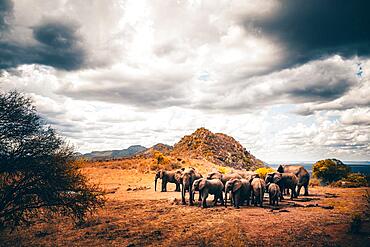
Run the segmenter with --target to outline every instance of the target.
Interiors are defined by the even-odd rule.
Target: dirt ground
[[[274,208],[268,205],[268,199],[266,194],[264,207],[244,206],[239,209],[228,207],[219,206],[203,209],[197,206],[181,205],[180,200],[181,196],[180,192],[173,192],[175,186],[170,184],[167,192],[154,192],[154,173],[144,173],[133,170],[128,170],[93,167],[87,167],[82,170],[90,179],[108,191],[106,207],[101,210],[82,226],[76,226],[68,219],[56,219],[51,223],[38,223],[30,228],[4,233],[0,237],[0,246],[370,246],[370,222],[364,222],[361,232],[353,235],[348,232],[350,222],[354,214],[364,214],[366,200],[364,196],[369,188],[360,188],[352,189],[321,187],[310,188],[310,196],[302,196],[296,200],[291,201],[286,198],[278,207]],[[212,195],[209,202],[213,199]]]

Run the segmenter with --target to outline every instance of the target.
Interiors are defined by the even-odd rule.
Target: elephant
[[[223,174],[217,171],[216,172],[212,172],[207,175],[207,179],[217,179],[221,180],[225,187],[227,181],[228,181],[232,179],[242,179],[242,176],[236,173]]]
[[[263,179],[259,178],[252,178],[250,184],[251,182],[252,191],[251,189],[252,198],[252,202],[256,207],[258,203],[261,206],[259,207],[263,207],[263,201],[265,189],[265,182]]]
[[[247,202],[248,207],[250,203],[251,187],[251,185],[249,181],[245,179],[235,179],[235,178],[226,182],[225,191],[225,207],[227,207],[227,193],[232,192],[233,201],[234,207],[239,208],[240,208],[240,206],[244,204],[244,201],[248,201]]]
[[[277,170],[278,172],[283,173],[292,173],[296,175],[298,179],[297,196],[299,196],[301,188],[304,187],[305,190],[304,195],[307,196],[309,195],[308,191],[308,187],[310,178],[310,174],[308,172],[303,166],[297,165],[280,165]]]
[[[175,175],[178,170],[174,171],[171,171],[161,170],[157,172],[155,176],[155,190],[156,192],[157,185],[157,181],[158,179],[162,179],[162,187],[161,192],[166,192],[167,190],[167,183],[174,183],[176,184],[176,188],[175,191],[180,191],[180,183],[176,180]]]
[[[223,174],[217,171],[213,172],[212,172],[207,175],[207,179],[217,179],[221,180],[225,187],[227,181],[231,180],[232,179],[241,179],[242,177],[242,176],[236,173],[233,173]],[[232,196],[230,196],[230,200],[232,200]]]
[[[235,173],[238,174],[243,178],[249,180],[253,179],[251,178],[259,177],[257,173],[252,171],[236,170],[232,170],[234,171],[229,174]]]
[[[214,206],[218,205],[217,204],[218,199],[222,200],[221,201],[221,205],[224,205],[223,194],[224,185],[223,184],[219,179],[213,179],[209,180],[205,178],[202,178],[195,180],[193,184],[192,189],[194,195],[195,191],[199,191],[200,197],[198,197],[202,199],[202,207],[206,209],[207,205],[206,200],[209,194],[215,195],[214,196]]]
[[[275,206],[275,203],[277,207],[278,205],[278,204],[280,196],[280,190],[279,186],[275,183],[270,183],[266,186],[268,191],[269,197],[269,204]]]
[[[296,191],[296,187],[298,182],[298,179],[296,175],[292,173],[284,173],[275,172],[271,173],[267,173],[265,181],[268,185],[268,183],[276,183],[279,187],[281,192],[283,192],[285,188],[290,189],[291,189],[291,200],[293,200],[293,198],[297,197]],[[280,200],[284,199],[282,193],[280,193]]]
[[[185,198],[187,190],[189,193],[189,205],[194,205],[194,200],[192,190],[192,185],[194,181],[203,177],[200,173],[199,173],[193,168],[189,168],[187,169],[182,169],[181,173],[180,182],[181,186],[182,204],[184,205],[187,203],[186,202]]]

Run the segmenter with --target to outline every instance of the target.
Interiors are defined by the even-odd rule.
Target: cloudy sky
[[[172,145],[185,135],[202,126],[214,132],[222,132],[234,137],[257,157],[266,161],[314,160],[334,157],[346,160],[370,160],[370,14],[370,2],[365,0],[341,0],[333,1],[311,0],[222,1],[128,0],[124,1],[40,0],[0,0],[0,91],[16,89],[32,96],[39,112],[80,152],[124,148],[134,144],[141,144],[148,147],[160,142]]]

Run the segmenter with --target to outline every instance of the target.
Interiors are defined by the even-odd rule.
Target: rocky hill
[[[256,158],[250,153],[237,141],[233,137],[220,133],[214,133],[204,128],[199,128],[193,134],[184,136],[178,143],[176,143],[170,156],[178,156],[198,159],[203,158],[218,165],[227,166],[235,168],[254,169],[264,166],[264,163],[260,160]]]
[[[82,157],[83,157],[90,160],[98,160],[113,159],[127,157],[132,156],[140,152],[147,150],[147,148],[143,146],[139,145],[132,145],[126,149],[118,150],[95,151],[94,151],[90,153],[83,154]]]
[[[135,153],[135,157],[140,158],[150,158],[154,157],[154,153],[157,151],[158,151],[165,155],[169,155],[170,153],[173,149],[173,147],[169,145],[161,143],[159,143],[147,149],[140,152],[136,154]]]

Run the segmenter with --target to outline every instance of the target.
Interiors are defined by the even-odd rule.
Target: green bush
[[[321,160],[317,162],[313,165],[313,177],[319,178],[320,179],[325,183],[331,183],[339,180],[346,177],[350,172],[350,167],[344,164],[340,160],[334,159],[324,159],[326,160]]]

